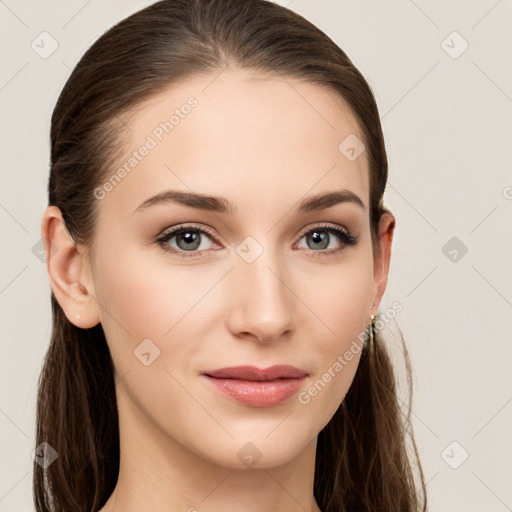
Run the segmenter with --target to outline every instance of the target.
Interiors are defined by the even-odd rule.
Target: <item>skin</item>
[[[351,162],[337,148],[350,133],[364,139],[355,119],[340,97],[319,85],[294,82],[231,69],[185,81],[148,100],[127,118],[131,134],[120,167],[172,111],[193,95],[199,103],[117,186],[97,202],[98,214],[94,248],[77,246],[67,234],[58,207],[48,207],[43,218],[42,235],[58,248],[47,264],[51,286],[69,321],[84,330],[101,322],[114,361],[120,426],[121,459],[118,485],[101,512],[141,510],[207,512],[240,510],[241,503],[245,512],[320,510],[313,496],[314,468],[317,436],[340,405],[353,380],[361,354],[355,356],[307,405],[299,402],[296,395],[277,406],[262,408],[238,404],[212,390],[199,375],[204,371],[247,363],[262,368],[278,364],[291,364],[309,372],[301,391],[309,389],[369,324],[371,314],[377,311],[386,287],[394,226],[392,214],[382,215],[379,232],[380,250],[374,259],[370,240],[368,164],[365,152]],[[236,216],[202,211],[174,203],[156,205],[133,214],[142,201],[169,188],[226,197],[238,207]],[[202,234],[198,258],[186,258],[166,252],[154,241],[165,229],[186,223],[212,228],[215,238]],[[343,202],[322,211],[297,215],[291,211],[304,197],[345,188],[359,195],[366,208]],[[304,235],[314,226],[332,223],[358,236],[358,243],[330,256],[325,253],[344,245],[333,233],[328,248],[319,248]],[[133,354],[143,339],[151,339],[161,354],[147,367]],[[250,235],[264,250],[254,262],[248,264],[235,250]],[[262,457],[253,467],[243,464],[236,453],[249,442],[256,446]],[[187,245],[176,237],[166,243],[183,254]]]

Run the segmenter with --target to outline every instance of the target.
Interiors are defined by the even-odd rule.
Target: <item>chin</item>
[[[265,432],[253,432],[253,435],[248,435],[243,437],[235,436],[231,439],[215,439],[215,437],[209,436],[207,449],[197,453],[214,464],[231,469],[265,469],[277,467],[287,464],[301,454],[312,440],[304,435],[299,437],[290,436],[285,429],[279,434],[271,429],[265,429]],[[316,435],[314,441],[313,450],[316,446]]]

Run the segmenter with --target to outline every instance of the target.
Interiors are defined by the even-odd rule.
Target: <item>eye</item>
[[[353,235],[346,229],[330,224],[326,225],[320,225],[304,233],[301,239],[306,238],[306,243],[312,247],[313,256],[329,256],[337,254],[346,248],[346,246],[355,246],[359,238],[357,236]],[[330,248],[333,234],[341,243],[341,245],[333,250],[329,251],[324,250]]]
[[[196,249],[206,250],[209,247],[204,247],[203,242],[204,235],[212,240],[213,234],[206,230],[191,226],[181,226],[168,232],[161,237],[157,239],[157,243],[166,251],[184,257],[199,257],[201,256]],[[176,239],[177,248],[173,247],[169,243],[172,239]]]
[[[183,257],[191,257],[196,258],[201,257],[201,252],[212,247],[205,247],[203,243],[205,237],[211,240],[215,240],[213,233],[206,229],[188,225],[183,225],[169,231],[156,239],[156,243],[161,246],[164,251]],[[303,233],[299,242],[305,237],[308,244],[312,246],[311,252],[313,256],[328,256],[337,254],[348,246],[352,246],[356,244],[358,240],[357,236],[353,235],[345,229],[332,224],[320,225]],[[329,249],[332,241],[332,234],[338,239],[340,245],[333,250],[327,251],[324,249]],[[175,238],[175,247],[170,243]]]

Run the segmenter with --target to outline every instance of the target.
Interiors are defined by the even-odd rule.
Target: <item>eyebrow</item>
[[[142,211],[154,205],[174,203],[205,211],[208,211],[230,215],[235,215],[237,210],[235,205],[223,197],[173,190],[168,190],[155,195],[143,201],[136,209],[133,213]],[[351,203],[356,205],[366,212],[366,208],[362,200],[353,192],[346,189],[338,191],[318,194],[307,198],[299,203],[297,207],[292,210],[296,213],[305,213],[323,210],[340,203]]]

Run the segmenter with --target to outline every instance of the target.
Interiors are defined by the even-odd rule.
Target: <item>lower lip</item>
[[[251,381],[235,379],[216,378],[205,375],[206,379],[214,386],[216,390],[228,397],[246,406],[259,407],[269,407],[277,405],[283,402],[298,392],[306,377],[298,378],[278,379],[270,381]]]

